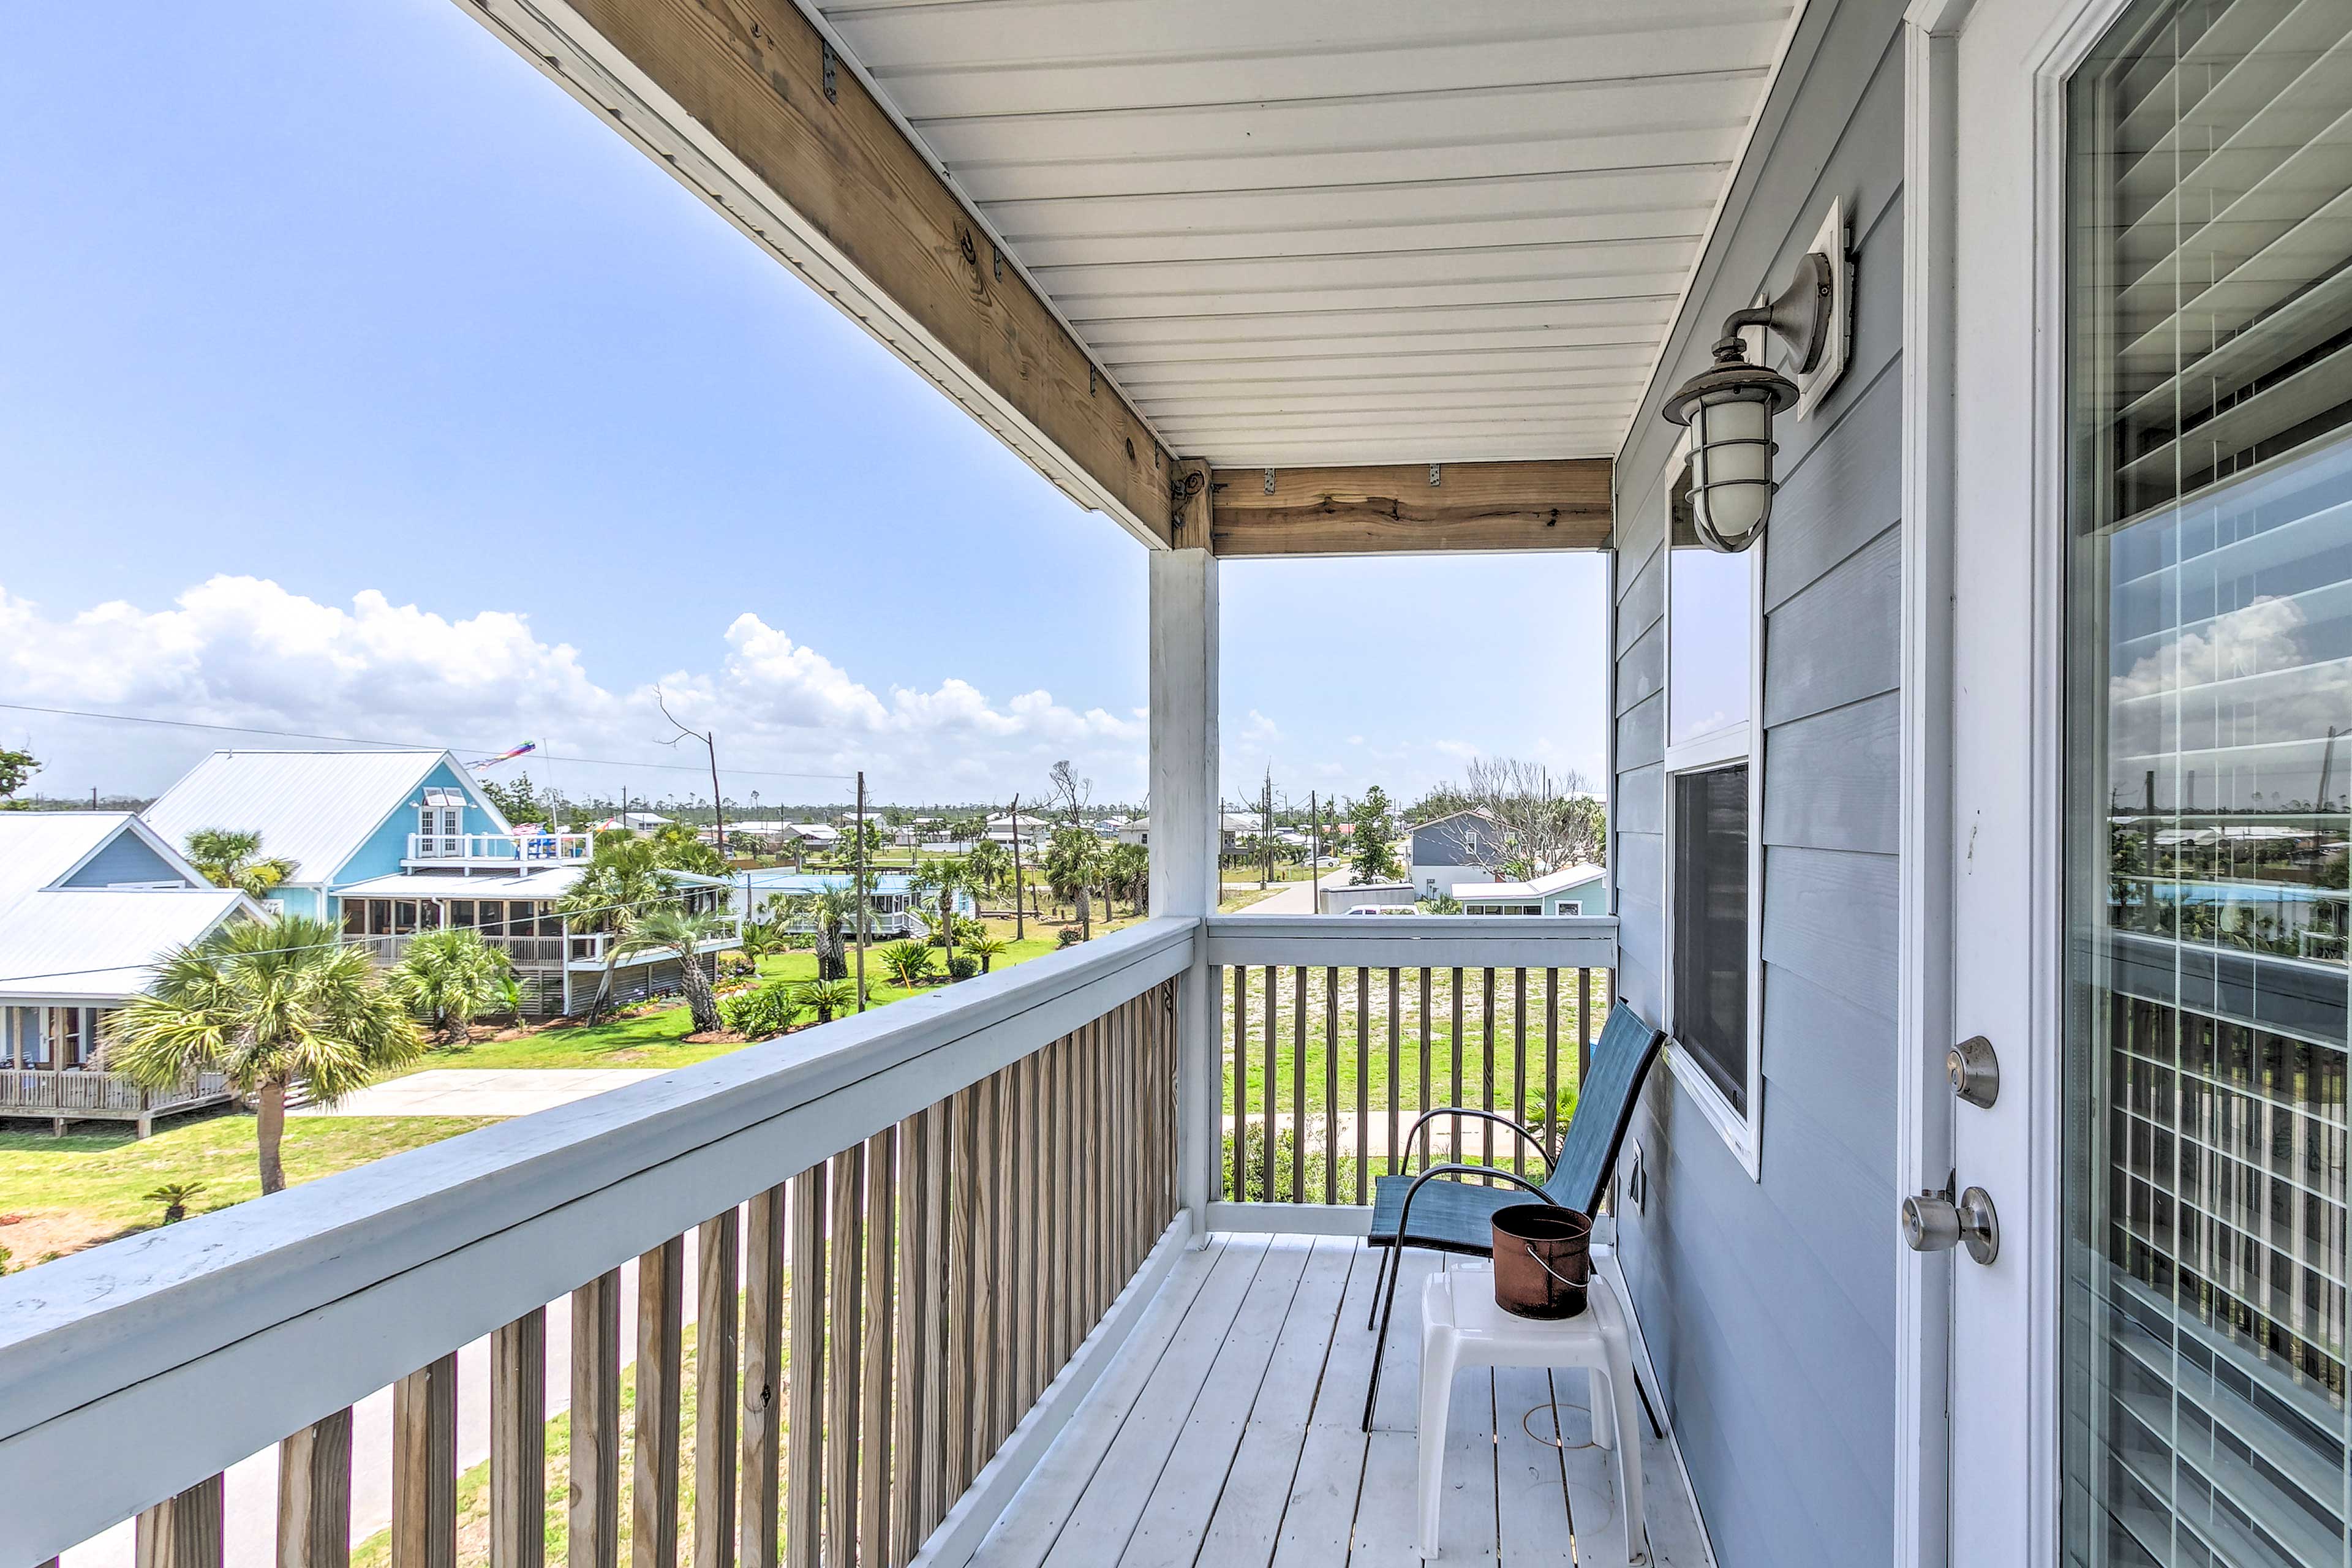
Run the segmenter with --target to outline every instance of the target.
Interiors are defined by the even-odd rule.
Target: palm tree
[[[968,885],[977,897],[999,892],[1010,879],[1010,857],[1004,847],[993,840],[981,837],[962,858],[970,879]]]
[[[1057,829],[1048,846],[1045,868],[1049,882],[1057,899],[1068,898],[1074,901],[1083,937],[1091,939],[1090,889],[1101,879],[1103,856],[1100,841],[1094,834],[1079,826]]]
[[[609,995],[613,973],[619,960],[621,940],[646,913],[673,904],[674,880],[659,863],[657,846],[624,830],[600,836],[591,860],[579,880],[554,906],[573,931],[607,934],[604,968],[588,1016],[593,1024]]]
[[[982,973],[990,973],[993,958],[1005,952],[1011,944],[1004,939],[992,935],[985,935],[968,943],[968,951],[979,959]]]
[[[721,877],[727,870],[724,860],[715,847],[701,841],[695,828],[684,823],[669,823],[656,829],[650,839],[655,847],[657,864],[665,868]]]
[[[509,955],[468,928],[447,927],[417,933],[410,942],[400,961],[385,976],[385,984],[416,1018],[429,1025],[443,1044],[464,1043],[473,1018],[496,1007],[506,996],[512,968]]]
[[[819,980],[845,979],[847,971],[843,928],[855,926],[860,916],[860,903],[852,887],[829,885],[815,890],[793,894],[786,900],[787,918],[795,921],[806,919],[814,921]],[[869,914],[866,935],[872,934]]]
[[[936,859],[916,875],[924,882],[926,891],[936,899],[939,916],[938,928],[944,936],[946,966],[952,973],[956,943],[956,911],[953,906],[958,894],[971,888],[974,879],[968,860],[963,857],[950,855]]]
[[[424,1043],[398,998],[382,985],[364,950],[341,942],[336,925],[307,917],[289,916],[271,921],[235,922],[161,958],[152,990],[116,1012],[107,1025],[106,1065],[147,1088],[167,1089],[200,1069],[224,1072],[233,1090],[256,1104],[259,1173],[265,1195],[286,1186],[281,1153],[287,1088],[300,1079],[317,1102],[331,1104],[420,1055]]]
[[[701,1035],[718,1031],[723,1026],[711,981],[700,963],[699,944],[725,933],[727,923],[713,913],[687,913],[673,907],[663,907],[642,913],[613,944],[616,960],[639,952],[654,951],[672,953],[678,960],[694,1032]]]
[[[800,991],[800,1001],[803,1006],[815,1012],[819,1025],[830,1023],[836,1013],[845,1012],[856,1005],[856,987],[845,979],[806,982]]]
[[[1149,890],[1150,865],[1149,850],[1143,845],[1122,843],[1108,847],[1104,854],[1105,879],[1112,892],[1124,893],[1129,900],[1131,912],[1139,916],[1144,913]]]
[[[189,833],[184,847],[190,862],[215,885],[236,889],[258,899],[288,879],[296,868],[292,861],[280,858],[261,858],[262,837],[258,832],[205,827]]]
[[[164,1205],[161,1222],[166,1226],[185,1220],[189,1206],[207,1189],[203,1183],[176,1182],[163,1184],[142,1194],[142,1201],[160,1203]]]

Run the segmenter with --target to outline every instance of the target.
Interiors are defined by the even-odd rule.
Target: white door
[[[1990,1040],[2001,1075],[1993,1106],[1950,1105],[1950,1155],[1958,1187],[1982,1186],[1999,1215],[1998,1258],[1953,1264],[1950,1292],[1950,1563],[2345,1564],[2352,1489],[2347,1395],[2347,850],[2352,832],[2352,5],[2343,0],[1980,0],[1953,45],[1951,430],[1953,1034]]]

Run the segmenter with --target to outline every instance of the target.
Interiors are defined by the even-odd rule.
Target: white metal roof
[[[1456,884],[1453,896],[1465,903],[1545,897],[1604,877],[1604,868],[1590,863],[1569,867],[1530,880],[1484,884]]]
[[[1235,466],[1611,456],[1620,445],[1795,17],[1791,0],[819,0],[826,24],[1084,342],[1178,451]]]
[[[0,812],[0,910],[37,889],[45,888],[68,875],[121,831],[138,831],[138,820],[130,814],[118,812]],[[203,880],[169,845],[158,846],[164,859],[194,883]],[[157,843],[153,835],[144,836],[152,846]]]
[[[241,909],[257,913],[245,895],[233,889],[51,889],[29,893],[0,911],[0,1000],[117,1001],[139,993],[147,984],[147,964],[169,948],[196,941]]]
[[[183,846],[189,833],[211,827],[261,833],[261,855],[292,859],[297,881],[320,882],[330,879],[392,812],[409,802],[426,775],[444,760],[472,787],[463,766],[447,752],[415,751],[224,751],[201,762],[145,811],[146,819],[168,842]],[[504,820],[476,790],[474,799],[505,829]]]

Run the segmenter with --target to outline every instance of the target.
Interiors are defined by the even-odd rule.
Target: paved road
[[[1316,912],[1314,896],[1315,885],[1311,882],[1297,882],[1284,885],[1267,898],[1251,905],[1244,912],[1274,914],[1311,914]],[[1344,872],[1335,870],[1325,879],[1327,884],[1344,879]]]
[[[307,1106],[290,1114],[304,1116],[520,1116],[583,1100],[658,1075],[660,1069],[445,1068],[424,1071],[376,1084],[347,1098],[331,1109]]]

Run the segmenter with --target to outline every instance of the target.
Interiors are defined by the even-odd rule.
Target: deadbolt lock
[[[1973,1036],[1948,1051],[1947,1072],[1954,1093],[1960,1100],[1981,1108],[1990,1108],[1997,1101],[2000,1087],[2000,1068],[1995,1050],[1986,1037]]]

